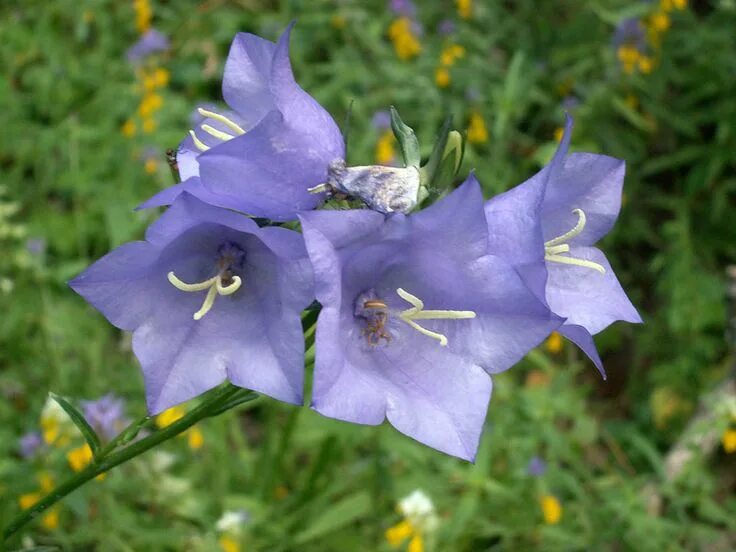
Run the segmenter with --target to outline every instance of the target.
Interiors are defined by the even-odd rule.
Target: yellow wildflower
[[[156,81],[153,75],[144,75],[142,78],[143,89],[147,92],[152,92],[156,87]]]
[[[163,68],[156,68],[153,72],[151,76],[154,82],[154,85],[159,88],[164,87],[168,84],[170,77],[169,71]]]
[[[465,49],[462,45],[453,44],[444,48],[442,52],[440,58],[440,64],[448,67],[452,66],[457,59],[464,57],[465,53]]]
[[[71,420],[66,413],[57,402],[49,397],[46,402],[41,413],[40,424],[44,441],[46,444],[61,447],[65,446],[70,442],[71,438],[77,434],[76,428]]]
[[[128,120],[121,126],[121,132],[125,137],[129,138],[134,136],[136,132],[136,126],[133,120]]]
[[[403,520],[385,531],[385,539],[391,546],[396,547],[398,546],[414,534],[414,528],[408,520]]]
[[[142,129],[144,133],[149,134],[155,131],[157,127],[155,120],[151,119],[145,119],[142,126]]]
[[[156,423],[160,428],[164,428],[170,425],[180,419],[185,415],[185,411],[183,407],[179,406],[174,406],[159,414],[156,418]]]
[[[736,452],[736,429],[728,429],[723,433],[721,441],[725,452],[730,454]]]
[[[478,144],[487,142],[489,137],[485,122],[481,114],[475,111],[471,113],[467,134],[467,139],[469,143]]]
[[[671,24],[670,17],[666,13],[662,12],[655,12],[650,18],[649,23],[650,27],[655,31],[660,33],[665,31],[669,28]]]
[[[35,504],[41,499],[41,494],[37,492],[20,495],[18,500],[20,508],[23,510],[30,508]]]
[[[688,4],[688,0],[672,0],[672,4],[673,3],[675,8],[679,10],[683,10],[687,8]]]
[[[163,98],[157,94],[151,93],[144,96],[139,106],[138,111],[141,117],[146,117],[152,115],[156,111],[160,109],[163,104]]]
[[[623,67],[624,72],[628,74],[632,74],[641,55],[639,51],[634,46],[624,45],[617,50],[617,56]]]
[[[561,127],[557,127],[554,132],[553,137],[554,135],[554,140],[559,143],[562,139],[564,135],[564,129]]]
[[[545,346],[548,352],[555,354],[559,353],[563,348],[563,341],[562,337],[560,333],[555,331],[548,337],[545,343]]]
[[[423,539],[420,534],[415,534],[412,538],[407,549],[407,552],[424,552],[424,548]]]
[[[152,11],[148,0],[134,0],[134,6],[136,21],[136,26],[141,35],[150,29],[151,23]]]
[[[551,495],[546,495],[541,498],[540,503],[545,523],[551,525],[559,523],[562,516],[562,507],[558,499]]]
[[[472,14],[472,0],[456,0],[457,11],[461,18],[465,19],[469,19]]]
[[[645,56],[641,56],[638,62],[638,66],[640,71],[644,74],[648,74],[652,72],[653,66],[653,62],[652,58]]]
[[[144,164],[144,169],[147,174],[152,174],[156,173],[157,169],[157,163],[155,159],[147,159]]]
[[[41,519],[41,524],[44,529],[49,530],[53,530],[57,528],[59,524],[59,519],[58,510],[54,508],[48,511]]]
[[[203,435],[201,431],[198,427],[193,427],[187,431],[187,439],[189,447],[194,450],[198,450],[202,447],[204,443],[204,439]]]
[[[402,17],[392,22],[388,30],[388,34],[393,44],[396,53],[399,58],[403,60],[408,60],[418,55],[421,51],[421,45],[414,33],[412,29],[412,21],[407,17]]]
[[[218,543],[224,552],[240,552],[241,549],[239,543],[232,537],[227,535],[223,535],[218,539]]]
[[[395,142],[395,138],[393,134],[390,130],[386,130],[379,139],[376,145],[375,153],[376,163],[384,165],[390,163],[395,157],[395,150],[394,146]]]
[[[87,443],[77,448],[70,450],[67,454],[67,459],[70,466],[76,473],[82,470],[90,463],[93,458],[93,454],[91,449]]]
[[[444,67],[438,67],[435,72],[435,81],[438,87],[442,88],[446,88],[450,83],[451,79],[449,71]]]

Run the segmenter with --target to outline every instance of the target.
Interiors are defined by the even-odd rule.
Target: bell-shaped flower
[[[579,346],[591,359],[605,378],[605,373],[592,337],[615,321],[641,322],[641,318],[623,290],[604,254],[593,245],[611,230],[619,214],[625,168],[624,162],[608,156],[588,153],[567,154],[573,120],[568,117],[565,133],[551,162],[527,181],[489,200],[485,206],[491,251],[512,263],[538,297],[546,302],[554,313],[567,319],[559,331]]]
[[[472,461],[476,452],[491,392],[490,374],[507,369],[562,323],[528,289],[514,269],[503,259],[488,254],[488,239],[481,191],[476,182],[469,182],[434,205],[413,215],[383,215],[371,210],[316,211],[300,215],[307,248],[315,273],[315,293],[323,308],[318,318],[312,407],[325,416],[363,424],[380,424],[386,417],[396,429],[431,447]]]
[[[133,332],[133,349],[142,366],[149,410],[153,415],[194,397],[226,380],[284,401],[298,404],[302,402],[304,348],[300,312],[313,300],[312,277],[302,237],[296,232],[280,227],[260,227],[248,217],[208,205],[188,194],[183,194],[147,231],[146,240],[124,244],[95,263],[70,282],[70,286],[96,308],[116,327]]]
[[[206,109],[198,110],[204,119],[180,145],[177,160],[182,182],[161,192],[143,204],[143,208],[170,204],[181,192],[186,191],[211,204],[274,220],[295,220],[297,212],[314,208],[324,200],[325,193],[310,193],[308,188],[326,182],[330,162],[344,158],[345,147],[342,134],[331,116],[295,82],[289,57],[289,41],[292,23],[275,43],[251,34],[238,33],[233,41],[226,63],[223,81],[223,97],[232,110],[221,113]]]

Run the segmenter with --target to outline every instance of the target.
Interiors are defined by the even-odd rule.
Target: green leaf
[[[213,409],[209,416],[210,417],[214,417],[240,405],[251,401],[259,397],[259,395],[252,391],[243,389],[243,391],[233,396],[229,400]]]
[[[448,116],[440,130],[432,152],[426,164],[420,170],[422,185],[432,190],[436,175],[439,171],[445,152],[452,123],[452,117]]]
[[[413,166],[418,168],[421,163],[421,157],[419,149],[419,144],[413,129],[405,124],[401,119],[396,109],[392,105],[391,110],[391,124],[393,132],[399,144],[405,166],[408,167]]]
[[[315,520],[309,524],[309,528],[296,535],[294,539],[294,544],[303,544],[321,537],[329,533],[342,528],[359,518],[368,514],[371,510],[371,500],[368,492],[363,491],[345,498],[331,506],[320,516]]]
[[[87,443],[90,447],[94,456],[97,456],[100,446],[100,441],[99,437],[95,431],[86,420],[81,412],[65,398],[50,391],[49,396],[60,405],[83,435]]]

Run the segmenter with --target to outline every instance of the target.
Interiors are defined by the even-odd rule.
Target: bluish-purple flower
[[[88,423],[100,434],[106,439],[111,439],[117,435],[129,422],[125,415],[124,403],[123,399],[112,394],[107,394],[96,400],[90,401],[86,400],[80,402],[84,416]]]
[[[616,220],[620,209],[625,165],[623,161],[608,156],[586,153],[567,154],[573,120],[568,117],[565,134],[550,164],[525,182],[487,202],[486,209],[491,250],[511,262],[539,298],[546,301],[553,312],[567,320],[559,331],[584,350],[605,377],[604,370],[592,337],[615,321],[641,322],[641,318],[621,287],[605,255],[593,245],[609,232]]]
[[[416,6],[412,0],[389,0],[389,7],[391,11],[397,15],[413,18],[415,17],[417,11]]]
[[[18,442],[19,451],[21,456],[25,459],[33,457],[45,443],[40,433],[36,431],[32,431],[22,435]]]
[[[612,39],[614,50],[618,50],[621,46],[631,46],[642,52],[645,51],[647,45],[646,40],[646,36],[644,27],[637,17],[622,19],[617,25]]]
[[[156,29],[150,29],[142,35],[136,43],[128,49],[126,56],[129,62],[133,63],[137,62],[150,55],[159,52],[166,51],[170,45],[168,37]]]
[[[149,409],[153,414],[194,397],[226,380],[288,402],[301,403],[304,349],[300,313],[313,299],[311,273],[302,237],[296,232],[280,227],[260,228],[248,217],[208,205],[184,193],[147,231],[146,240],[124,244],[96,262],[70,283],[72,288],[106,316],[110,322],[121,329],[133,331],[133,349],[142,366]]]
[[[527,473],[532,476],[539,477],[545,473],[547,469],[547,464],[539,456],[533,456],[530,460],[527,466]]]
[[[330,115],[295,82],[289,58],[290,25],[275,44],[252,34],[240,33],[234,38],[226,64],[223,85],[223,97],[233,111],[222,112],[199,110],[206,119],[181,143],[177,157],[183,182],[158,194],[141,206],[146,207],[170,204],[180,192],[188,191],[207,203],[274,220],[294,220],[298,212],[312,209],[324,201],[325,193],[310,193],[308,188],[326,182],[329,162],[344,158],[344,142],[339,129]]]
[[[481,191],[476,182],[469,182],[441,201],[411,216],[397,214],[389,217],[367,210],[345,211],[317,211],[300,215],[306,243],[315,273],[315,291],[322,308],[317,325],[313,408],[325,416],[365,424],[379,424],[386,418],[400,431],[438,450],[470,460],[475,456],[491,391],[490,375],[510,367],[561,323],[526,287],[514,269],[502,259],[488,254],[488,238]]]

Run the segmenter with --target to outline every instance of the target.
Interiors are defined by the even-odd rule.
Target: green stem
[[[58,486],[48,495],[30,508],[20,513],[3,531],[3,540],[7,540],[26,524],[69,494],[95,477],[145,452],[151,448],[182,433],[204,418],[214,415],[222,404],[230,400],[237,394],[246,391],[229,383],[211,391],[199,405],[175,422],[115,452],[115,446],[120,443],[120,435],[104,448],[98,458],[81,471]],[[141,427],[149,420],[145,418],[131,425]],[[129,428],[120,433],[124,435],[128,433]],[[254,399],[258,395],[252,392],[246,392],[252,394]]]

